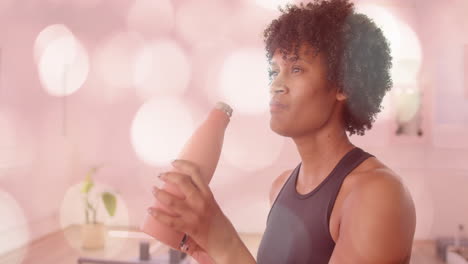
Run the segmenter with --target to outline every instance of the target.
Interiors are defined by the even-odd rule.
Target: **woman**
[[[149,209],[156,219],[172,228],[187,234],[189,238],[182,248],[201,262],[202,255],[208,255],[217,263],[259,263],[263,264],[288,263],[342,264],[346,263],[373,264],[409,263],[415,227],[415,209],[410,195],[397,175],[372,155],[355,146],[350,142],[346,133],[362,135],[371,128],[383,98],[392,85],[390,76],[391,58],[388,44],[380,29],[366,16],[355,13],[353,4],[346,0],[318,0],[312,3],[286,6],[279,18],[272,21],[264,33],[267,54],[271,67],[270,73],[271,109],[270,127],[275,133],[292,139],[296,145],[302,161],[294,169],[283,172],[272,184],[270,195],[272,206],[256,261],[242,242],[233,226],[218,206],[209,188],[200,178],[197,167],[188,161],[178,160],[172,164],[181,173],[166,173],[161,176],[163,180],[177,184],[188,198],[181,200],[161,190],[155,189],[155,198],[171,206],[181,217],[171,217],[154,209]]]

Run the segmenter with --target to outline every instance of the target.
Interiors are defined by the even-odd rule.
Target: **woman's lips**
[[[285,109],[286,109],[287,106],[283,104],[277,102],[273,102],[271,103],[270,104],[270,112],[275,113],[275,112],[279,112]]]

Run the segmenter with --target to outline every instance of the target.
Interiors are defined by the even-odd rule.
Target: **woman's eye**
[[[299,72],[303,70],[300,68],[295,67],[294,69],[293,67],[293,72]]]
[[[274,78],[273,77],[277,76],[278,74],[278,72],[276,71],[270,71],[268,72],[270,80]],[[293,73],[300,72],[302,72],[302,69],[297,67],[294,67],[292,70]]]
[[[278,73],[275,71],[270,71],[269,70],[268,75],[270,82],[271,83]]]

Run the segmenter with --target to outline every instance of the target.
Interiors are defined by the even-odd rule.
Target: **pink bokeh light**
[[[94,70],[96,75],[104,84],[100,89],[106,89],[106,96],[110,100],[114,100],[127,94],[128,90],[134,86],[133,73],[135,70],[138,55],[144,47],[144,41],[137,33],[129,32],[119,32],[109,36],[98,44],[94,52],[93,60]]]
[[[269,81],[267,75],[268,64],[265,57],[263,49],[245,48],[236,50],[229,54],[219,72],[219,88],[218,92],[224,100],[240,113],[251,114],[260,114],[264,113],[268,110],[270,97],[269,88]]]
[[[193,0],[187,0],[176,10],[176,30],[184,41],[192,46],[202,45],[206,43],[215,43],[225,38],[229,38],[229,22],[233,17],[233,12],[225,2],[212,0],[199,1]]]
[[[131,127],[131,139],[132,145],[138,157],[147,164],[155,166],[162,166],[169,163],[171,160],[175,159],[194,129],[194,122],[190,113],[191,111],[183,101],[174,97],[161,97],[149,100],[142,105],[136,114]]]
[[[136,66],[134,72],[134,83],[137,93],[141,99],[146,100],[155,96],[167,95],[178,96],[184,93],[188,86],[191,76],[191,64],[183,48],[176,42],[170,39],[158,39],[158,40],[148,44],[145,47],[137,56]]]
[[[231,165],[244,171],[254,171],[266,168],[276,161],[279,157],[286,139],[277,135],[270,129],[269,122],[269,113],[261,115],[243,115],[239,114],[235,115],[231,118],[231,122],[226,132],[225,141],[223,148],[222,158]]]
[[[127,20],[127,29],[140,33],[146,38],[153,39],[155,36],[169,34],[174,28],[175,21],[174,16],[174,8],[172,2],[169,0],[160,0],[156,1],[152,0],[135,0],[128,13]]]
[[[43,34],[39,33],[35,47],[35,53],[38,58],[37,64],[40,80],[44,89],[51,95],[56,96],[66,96],[72,94],[81,88],[87,78],[89,70],[89,61],[87,52],[84,47],[69,30],[59,25],[52,25],[53,29],[46,28]]]
[[[29,233],[27,220],[21,208],[14,198],[9,194],[1,190],[0,191],[0,233],[2,234],[0,237],[0,252],[5,252],[22,247],[29,241]],[[8,260],[10,264],[21,264],[27,253],[27,247],[17,250],[17,254],[12,255]]]

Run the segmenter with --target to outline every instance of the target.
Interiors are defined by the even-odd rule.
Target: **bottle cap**
[[[215,108],[216,108],[223,111],[224,112],[230,117],[232,116],[233,109],[227,104],[223,102],[217,102],[215,106]]]

